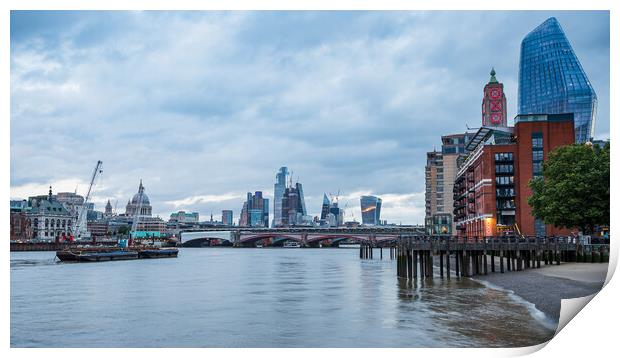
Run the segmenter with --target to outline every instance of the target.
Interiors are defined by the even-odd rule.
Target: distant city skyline
[[[103,175],[95,189],[93,201],[101,211],[109,199],[118,212],[135,193],[138,180],[143,179],[155,215],[167,219],[172,211],[197,211],[204,217],[230,209],[236,223],[247,192],[262,191],[265,198],[273,199],[274,175],[283,165],[292,170],[293,180],[303,183],[308,215],[320,216],[323,194],[340,191],[341,206],[348,202],[346,221],[353,215],[361,223],[360,196],[371,195],[382,197],[381,219],[396,223],[424,224],[424,170],[427,150],[441,146],[441,134],[460,133],[479,123],[483,87],[492,67],[505,86],[509,126],[516,114],[519,53],[522,38],[551,15],[559,20],[599,99],[595,133],[597,139],[609,139],[609,15],[608,11],[334,12],[53,12],[11,11],[11,199],[45,194],[51,184],[56,191],[85,193],[90,173],[97,160],[103,160]]]

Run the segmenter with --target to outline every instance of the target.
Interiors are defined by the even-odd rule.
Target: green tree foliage
[[[127,225],[123,225],[119,227],[117,231],[119,233],[117,234],[125,235],[123,234],[128,234],[130,230],[128,226]]]
[[[607,142],[604,147],[576,144],[560,147],[550,153],[547,160],[543,164],[543,177],[532,179],[529,184],[533,191],[533,195],[527,199],[534,216],[541,219],[547,224],[551,224],[563,228],[578,228],[585,233],[591,233],[596,225],[609,225],[610,219],[610,146]]]

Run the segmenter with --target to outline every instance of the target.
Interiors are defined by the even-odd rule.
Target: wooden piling
[[[443,251],[440,250],[439,253],[439,261],[440,273],[440,277],[442,278],[444,277],[443,256]]]

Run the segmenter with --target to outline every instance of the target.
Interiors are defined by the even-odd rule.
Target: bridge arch
[[[298,242],[303,242],[301,235],[297,236],[288,234],[280,234],[269,233],[265,234],[252,235],[248,236],[242,234],[239,241],[241,243],[250,243],[255,242],[259,240],[271,238],[283,238],[291,240]]]
[[[203,243],[208,242],[213,240],[217,240],[224,241],[231,244],[233,243],[232,235],[231,231],[194,231],[190,232],[181,232],[180,236],[180,240],[183,246],[190,245],[196,245],[200,246],[199,243]]]
[[[345,240],[345,239],[354,241],[355,242],[360,242],[367,241],[370,239],[367,237],[360,236],[348,234],[329,234],[327,235],[309,236],[306,241],[309,243],[317,242],[330,239],[334,241],[341,241],[337,239]]]

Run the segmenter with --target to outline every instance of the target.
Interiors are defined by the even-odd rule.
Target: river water
[[[383,260],[360,260],[356,249],[285,249],[189,248],[180,250],[178,259],[164,259],[72,264],[55,262],[53,252],[11,252],[11,347],[511,347],[539,344],[552,337],[554,328],[537,317],[528,305],[506,292],[490,288],[470,279],[436,279],[413,285],[397,279],[395,261],[390,261],[386,251]]]

